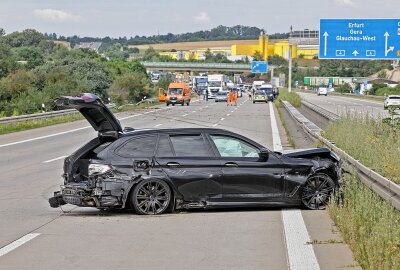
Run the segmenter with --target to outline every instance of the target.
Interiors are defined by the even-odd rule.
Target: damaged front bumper
[[[123,183],[114,181],[100,181],[96,183],[95,187],[91,187],[86,183],[77,183],[69,184],[61,186],[61,191],[54,192],[54,196],[49,199],[49,203],[51,207],[56,208],[65,204],[70,204],[83,207],[88,207],[107,208],[111,207],[116,208],[121,207],[123,204],[122,200],[124,192]]]

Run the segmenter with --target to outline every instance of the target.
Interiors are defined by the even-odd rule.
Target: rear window
[[[130,140],[121,146],[116,150],[116,154],[123,157],[150,157],[154,156],[155,149],[156,145],[157,137],[156,135],[152,135],[148,136],[144,136],[136,137]]]
[[[204,139],[201,135],[174,135],[170,137],[173,148],[177,157],[210,157],[214,155],[212,155],[208,145]]]

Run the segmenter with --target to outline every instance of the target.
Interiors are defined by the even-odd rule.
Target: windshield
[[[209,84],[210,87],[221,87],[221,82],[219,81],[210,81]]]
[[[170,88],[169,90],[169,94],[172,95],[181,95],[183,91],[183,89],[181,88]]]

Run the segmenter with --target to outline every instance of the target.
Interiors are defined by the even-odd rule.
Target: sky
[[[284,32],[288,32],[292,24],[294,31],[303,29],[318,30],[320,18],[400,18],[400,0],[273,0],[254,0],[250,1],[236,0],[96,0],[0,0],[0,25],[7,33],[32,28],[44,33],[56,33],[63,36],[118,37],[125,37],[173,33],[176,34],[210,29],[219,25],[231,26],[238,25],[254,26],[265,29],[269,34]]]

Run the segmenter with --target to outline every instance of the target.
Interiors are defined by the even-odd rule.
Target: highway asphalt
[[[85,120],[0,136],[0,244],[0,269],[287,269],[292,260],[287,242],[293,241],[282,220],[285,209],[254,209],[180,212],[158,216],[138,216],[129,211],[100,211],[96,209],[65,206],[61,209],[53,209],[49,207],[47,200],[62,182],[61,178],[63,158],[97,135]],[[253,104],[242,97],[237,107],[211,101],[197,101],[188,106],[167,107],[162,105],[139,111],[119,114],[123,126],[129,126],[137,129],[148,128],[212,127],[227,129],[244,135],[272,149],[277,140],[272,137],[270,105],[264,104]],[[318,269],[344,269],[355,264],[346,245],[340,243],[341,238],[325,211],[303,211],[298,211],[305,228],[291,228],[307,236],[316,243],[312,247],[318,261]],[[280,139],[284,148],[288,145],[285,132],[275,110]],[[307,248],[310,243],[299,243]],[[329,244],[333,238],[337,244]],[[301,264],[296,269],[305,269]]]
[[[361,116],[366,116],[366,115],[377,118],[383,118],[388,117],[388,111],[383,109],[383,101],[376,101],[357,98],[348,97],[333,95],[328,94],[328,96],[319,96],[315,93],[309,93],[299,92],[299,94],[303,99],[319,106],[329,111],[338,115],[345,115],[347,114]]]

